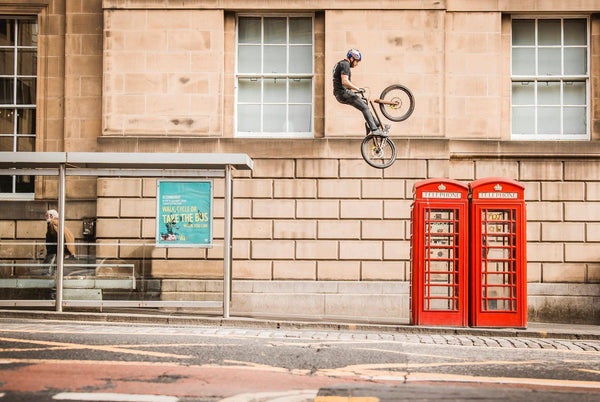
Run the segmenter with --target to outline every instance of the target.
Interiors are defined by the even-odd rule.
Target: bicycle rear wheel
[[[389,137],[385,137],[369,134],[363,140],[361,146],[361,153],[364,160],[372,167],[382,169],[386,168],[392,165],[396,158],[396,150],[394,142]]]
[[[394,122],[399,122],[408,118],[414,110],[415,104],[414,97],[408,88],[402,85],[397,84],[389,86],[383,90],[380,96],[380,99],[388,102],[394,102],[394,105],[380,103],[380,108],[385,117]]]

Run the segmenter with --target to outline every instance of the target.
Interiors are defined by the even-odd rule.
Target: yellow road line
[[[429,357],[444,359],[457,360],[465,361],[467,359],[465,358],[449,356],[415,353],[400,351],[382,349],[372,348],[356,348],[352,350],[356,350],[373,351],[394,354],[398,354],[410,356]]]
[[[158,352],[134,350],[123,348],[100,345],[89,345],[69,343],[62,342],[46,341],[32,340],[9,338],[0,337],[0,341],[24,343],[27,343],[39,345],[45,345],[53,347],[61,347],[67,349],[87,349],[118,353],[152,356],[155,357],[166,357],[182,359],[192,358],[189,356]]]
[[[485,383],[532,385],[559,388],[579,388],[600,389],[600,382],[596,381],[563,380],[557,379],[530,378],[500,377],[470,376],[464,375],[425,373],[412,373],[406,377],[406,382],[440,381],[440,382]]]

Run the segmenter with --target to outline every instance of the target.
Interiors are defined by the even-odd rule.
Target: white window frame
[[[315,65],[314,61],[315,45],[314,31],[315,27],[315,18],[314,13],[288,14],[275,14],[236,14],[235,60],[235,81],[234,85],[235,99],[234,122],[234,135],[238,138],[314,138],[315,102],[314,88],[315,82]],[[311,73],[303,74],[284,73],[280,74],[252,73],[241,73],[238,71],[239,17],[248,17],[261,18],[261,54],[264,54],[264,17],[284,17],[288,19],[286,24],[289,34],[289,18],[302,17],[311,18],[312,22],[311,25],[312,29],[311,36],[312,42],[311,63],[312,69]],[[264,84],[264,78],[299,79],[311,79],[311,119],[309,132],[242,132],[238,131],[238,83],[240,78],[251,78],[261,79]],[[286,65],[289,65],[289,49],[292,44],[286,43]],[[265,103],[261,98],[261,126],[264,127],[262,119],[264,116],[262,109]],[[289,85],[286,90],[286,99],[289,99]],[[292,102],[280,103],[288,106],[293,104]],[[265,59],[261,58],[261,72],[263,60]],[[264,90],[260,92],[264,95]]]
[[[591,121],[590,116],[591,99],[590,94],[590,75],[591,67],[590,50],[591,46],[590,27],[590,19],[588,15],[580,15],[558,16],[554,15],[542,16],[511,16],[511,95],[510,104],[511,140],[518,140],[560,141],[583,140],[589,140],[591,131],[590,126]],[[518,48],[529,48],[532,46],[515,46],[512,42],[512,37],[513,21],[518,20],[533,20],[535,23],[535,65],[537,71],[538,65],[538,51],[539,47],[547,48],[549,46],[541,46],[538,43],[538,22],[545,19],[561,20],[561,38],[564,34],[564,21],[571,19],[586,19],[587,51],[586,58],[587,64],[586,69],[588,74],[582,75],[539,75],[536,70],[535,75],[515,75],[512,70],[513,62],[513,49]],[[562,112],[565,106],[563,96],[562,89],[560,102],[561,114],[561,134],[542,134],[538,133],[538,112],[540,107],[537,103],[537,83],[540,82],[554,81],[559,83],[570,82],[585,82],[586,92],[586,101],[585,105],[586,113],[586,132],[579,134],[567,134],[563,133],[564,126],[563,121],[564,113]],[[512,85],[516,82],[531,82],[535,84],[535,103],[531,105],[518,105],[524,107],[533,107],[535,110],[533,118],[534,120],[534,134],[515,134],[513,130],[513,110]],[[559,47],[563,53],[561,59],[564,64],[564,49],[568,47],[564,45],[564,37]]]
[[[36,55],[39,55],[39,50],[37,46],[24,46],[18,44],[18,27],[15,23],[15,42],[13,46],[0,46],[1,49],[13,49],[15,57],[14,59],[13,74],[3,74],[0,71],[0,78],[8,78],[12,80],[14,89],[12,103],[8,104],[0,104],[0,108],[4,110],[11,111],[16,115],[19,109],[32,109],[37,111],[37,87],[39,84],[36,70],[36,75],[18,75],[18,52],[22,49],[28,50],[32,49],[36,51]],[[36,103],[32,104],[18,104],[17,99],[16,80],[19,78],[36,78]],[[34,192],[17,192],[16,185],[17,176],[12,176],[12,192],[0,193],[0,199],[7,200],[30,200],[34,199]],[[12,152],[18,152],[17,143],[19,137],[36,137],[36,133],[18,135],[17,130],[18,119],[14,117],[13,126],[13,134],[4,133],[0,133],[4,137],[12,137],[13,141],[13,145]],[[39,35],[39,26],[35,17],[8,15],[0,15],[1,19],[9,21],[23,21],[21,20],[34,21],[38,26],[38,37]],[[34,181],[34,176],[29,177]]]

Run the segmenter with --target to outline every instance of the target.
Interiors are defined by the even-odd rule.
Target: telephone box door
[[[470,184],[472,197],[471,208],[471,232],[472,238],[471,261],[472,292],[471,297],[471,325],[491,327],[527,327],[526,264],[526,217],[523,193],[525,186],[513,180],[502,178],[488,178],[475,181]]]
[[[416,325],[440,325],[463,326],[468,325],[467,277],[468,273],[468,186],[458,181],[446,179],[429,179],[416,184],[414,188],[414,201],[412,210],[411,263],[411,322]]]

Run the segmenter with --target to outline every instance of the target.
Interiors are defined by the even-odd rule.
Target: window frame
[[[14,44],[11,46],[0,46],[0,49],[13,49],[14,60],[13,61],[13,74],[0,74],[0,78],[12,80],[13,93],[12,103],[0,104],[0,109],[12,112],[14,116],[18,116],[18,111],[25,109],[35,111],[34,126],[34,132],[30,134],[18,134],[18,118],[14,118],[12,133],[0,133],[0,137],[7,138],[12,138],[12,152],[18,152],[18,142],[19,138],[34,138],[34,149],[37,136],[37,114],[38,110],[37,99],[37,89],[39,85],[39,39],[40,35],[38,17],[31,15],[15,15],[5,14],[0,16],[0,19],[7,21],[17,21],[14,25]],[[19,32],[18,21],[27,21],[31,21],[35,23],[38,40],[36,46],[19,45]],[[18,103],[18,94],[17,87],[19,78],[35,79],[35,103]],[[34,199],[35,191],[35,186],[31,192],[17,192],[17,179],[28,177],[32,180],[36,180],[34,176],[21,176],[13,175],[12,179],[11,192],[0,192],[0,199],[7,200],[27,200]],[[35,75],[19,74],[18,67],[18,53],[23,50],[34,50],[36,60]]]
[[[511,80],[510,99],[510,135],[512,140],[557,141],[580,141],[591,140],[591,118],[590,114],[591,106],[591,28],[589,15],[542,15],[512,15],[510,29],[510,76]],[[561,44],[553,47],[560,49],[561,53],[561,69],[564,67],[565,60],[564,49],[571,46],[564,44],[564,21],[583,18],[586,22],[586,74],[580,75],[565,75],[562,69],[560,75],[542,75],[537,71],[532,75],[515,75],[513,71],[514,58],[513,54],[515,48],[533,48],[535,52],[535,69],[539,68],[538,62],[539,48],[551,48],[553,46],[539,45],[538,39],[539,29],[539,20],[561,20]],[[538,119],[538,113],[542,105],[538,104],[538,82],[558,82],[561,86],[559,106],[561,110],[560,119],[561,125],[559,134],[539,134]],[[569,82],[585,82],[585,96],[586,132],[578,134],[565,134],[564,129],[564,108],[570,106],[565,103],[562,87]],[[534,108],[534,134],[523,134],[515,133],[513,127],[514,102],[513,97],[513,84],[517,82],[530,82],[534,84],[534,103],[530,105],[517,105],[517,106]],[[535,42],[533,46],[515,46],[513,42],[513,24],[514,20],[533,20],[535,24]]]
[[[315,132],[315,19],[315,13],[310,13],[238,13],[235,18],[235,51],[234,96],[234,138],[314,138]],[[239,84],[239,79],[259,79],[263,83],[267,78],[298,79],[311,79],[310,122],[310,131],[304,132],[268,132],[264,131],[248,132],[238,130]],[[264,18],[286,18],[286,28],[288,32],[286,46],[286,65],[289,66],[290,48],[293,44],[289,43],[289,18],[311,18],[311,73],[241,73],[238,71],[239,59],[239,20],[244,17],[261,18],[261,54],[264,54],[265,43],[264,42]],[[263,98],[265,90],[261,89],[261,98],[260,102],[261,110],[261,129],[264,129],[263,118],[264,117],[263,108],[265,104],[281,104],[286,106],[286,113],[289,113],[289,106],[295,103],[289,101],[289,84],[286,88],[286,99],[285,103],[272,102],[274,103],[265,102]],[[261,71],[264,61],[264,57],[261,57]]]

